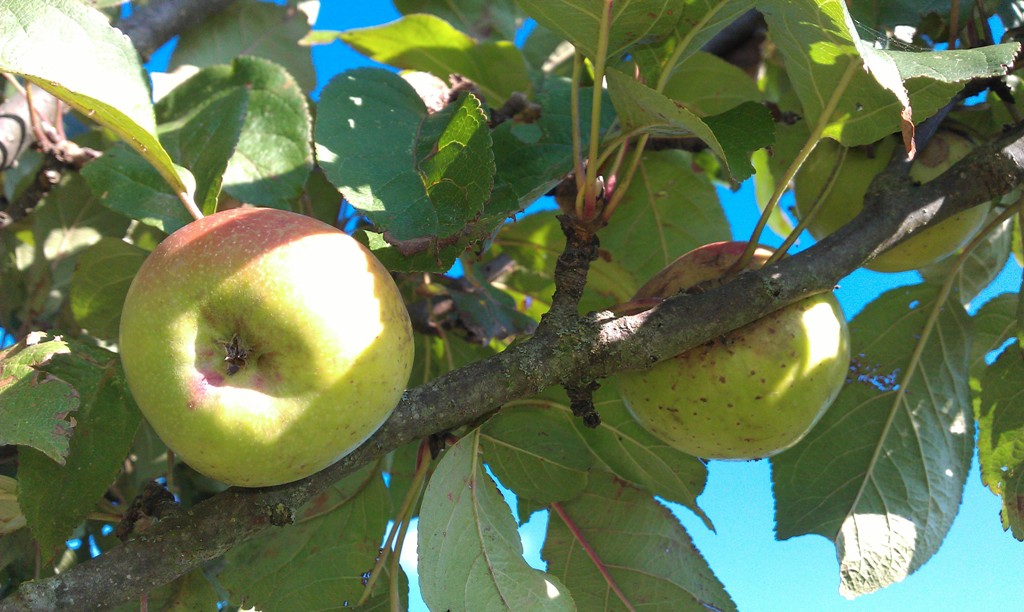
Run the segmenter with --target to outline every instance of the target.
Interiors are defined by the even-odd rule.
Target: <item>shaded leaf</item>
[[[695,136],[707,144],[727,165],[732,176],[739,182],[754,173],[749,161],[749,155],[755,150],[769,145],[773,141],[774,123],[767,108],[759,104],[748,102],[735,107],[720,115],[703,118],[679,103],[616,70],[609,70],[607,76],[609,92],[618,114],[624,131],[647,133],[662,136]]]
[[[514,0],[395,0],[393,3],[398,11],[405,15],[416,13],[429,13],[439,16],[464,32],[478,38],[496,36],[512,41],[524,17]]]
[[[270,61],[254,57],[239,57],[227,65],[212,66],[201,71],[170,92],[156,106],[157,119],[162,124],[178,122],[201,113],[209,116],[211,110],[203,110],[207,103],[197,105],[197,100],[212,101],[226,95],[245,98],[238,134],[219,136],[210,133],[209,119],[204,120],[205,135],[218,151],[214,170],[218,169],[223,177],[223,189],[233,197],[248,204],[286,209],[301,193],[312,166],[312,152],[310,144],[311,120],[304,93],[289,73],[283,67]],[[198,179],[206,164],[201,164],[192,170]],[[191,120],[185,129],[194,129]]]
[[[132,280],[146,256],[146,251],[118,239],[106,237],[88,248],[80,255],[70,288],[70,303],[76,321],[94,337],[116,343],[119,330],[120,315],[124,299]]]
[[[621,0],[613,3],[611,14],[610,33],[606,58],[617,58],[637,43],[650,43],[663,39],[674,31],[681,14],[675,10],[677,3],[670,0]],[[593,61],[597,59],[600,26],[605,2],[601,0],[517,0],[519,5],[540,24],[560,34]]]
[[[627,607],[595,563],[599,563],[632,609],[711,610],[735,610],[736,606],[694,545],[683,527],[668,509],[643,492],[605,472],[595,471],[585,492],[576,499],[564,503],[553,511],[548,521],[548,532],[542,552],[550,571],[570,587],[580,610],[617,610]],[[587,547],[592,551],[596,561],[588,554]]]
[[[0,475],[0,537],[5,536],[18,530],[26,525],[26,521],[17,500],[17,481],[7,476]]]
[[[440,610],[575,610],[571,596],[556,578],[528,566],[522,556],[523,550],[512,514],[494,483],[485,472],[480,450],[481,433],[477,430],[465,436],[444,453],[425,492],[419,522],[418,564],[422,596],[429,607]]]
[[[986,358],[990,352],[998,349],[1009,339],[1014,336],[1018,324],[1016,315],[1019,299],[1018,294],[1008,293],[997,296],[982,306],[972,318],[972,326],[974,333],[970,354],[970,373],[972,379],[980,379],[983,375],[986,368]]]
[[[509,337],[532,333],[536,327],[536,322],[518,309],[516,302],[509,294],[488,283],[465,291],[452,290],[450,295],[458,312],[459,323],[467,330],[469,340],[483,344],[489,343],[493,339],[503,340]]]
[[[998,358],[986,371],[982,379],[980,404],[977,412],[978,428],[978,451],[983,483],[995,494],[1002,498],[1002,521],[1004,529],[1010,530],[1014,538],[1024,541],[1024,447],[1024,388],[1020,385],[1024,377],[1024,357],[1019,344],[1015,343],[1004,350]]]
[[[321,95],[316,132],[318,158],[328,179],[342,191],[349,202],[382,230],[387,231],[398,241],[422,238],[446,238],[463,230],[466,223],[478,217],[491,190],[494,170],[490,136],[485,119],[475,98],[467,95],[443,111],[430,115],[410,85],[395,74],[376,69],[354,69],[334,78]]]
[[[412,14],[387,24],[342,32],[341,39],[359,52],[379,62],[404,69],[428,72],[445,81],[452,75],[460,75],[469,79],[478,87],[486,102],[496,109],[515,92],[528,93],[531,89],[525,58],[511,41],[479,42],[455,28],[441,17],[428,14]]]
[[[662,92],[666,96],[685,105],[700,116],[716,115],[727,111],[745,102],[759,102],[762,97],[755,81],[745,74],[741,69],[710,53],[698,52],[682,63],[667,82]]]
[[[155,612],[184,612],[196,610],[213,610],[218,608],[219,598],[213,586],[200,569],[196,569],[161,587],[147,593],[146,598],[147,610]],[[139,602],[134,601],[115,608],[115,612],[134,612],[139,609]]]
[[[66,102],[91,119],[115,132],[151,163],[176,193],[188,193],[188,188],[155,134],[155,123],[146,80],[136,52],[127,37],[109,24],[105,16],[75,0],[19,0],[4,5],[0,11],[0,70],[22,76]],[[59,61],[54,61],[53,49],[75,49],[73,53],[63,53]]]
[[[486,451],[487,463],[500,481],[517,495],[543,504],[573,499],[586,487],[589,470],[595,461],[588,448],[578,436],[563,406],[537,401],[526,400],[507,405],[481,428],[481,441]]]
[[[593,277],[589,288],[606,297],[607,302],[593,307],[604,307],[629,300],[640,286],[677,257],[706,243],[730,239],[731,233],[716,191],[708,176],[696,167],[691,154],[677,150],[646,152],[631,183],[614,215],[614,222],[601,231],[601,244],[610,254],[609,258],[596,261],[592,266]]]
[[[245,55],[263,58],[281,65],[292,75],[305,91],[310,91],[316,86],[316,77],[309,48],[298,44],[310,30],[307,15],[293,6],[280,6],[255,0],[234,1],[230,6],[182,33],[172,55],[168,69],[172,71],[180,66],[191,65],[201,68],[230,63],[237,57]]]
[[[898,582],[920,567],[937,551],[958,511],[974,445],[974,428],[968,384],[969,321],[956,299],[946,300],[910,379],[905,373],[927,316],[936,304],[936,289],[928,284],[889,290],[866,307],[850,324],[853,359],[848,382],[822,419],[799,444],[771,459],[776,508],[776,532],[779,540],[813,532],[834,541],[840,561],[841,594],[851,598]]]
[[[57,463],[64,464],[73,430],[74,417],[69,417],[79,408],[80,400],[77,390],[66,381],[45,374],[37,368],[50,360],[55,354],[68,352],[67,343],[59,339],[46,339],[45,334],[31,334],[13,346],[0,351],[0,446],[11,444],[35,448]]]
[[[984,240],[971,252],[961,268],[956,271],[957,276],[954,282],[954,288],[962,303],[967,306],[1001,273],[1009,258],[1012,238],[1013,221],[1008,221],[985,236]],[[942,285],[953,271],[957,256],[952,256],[919,271],[926,281]]]
[[[193,219],[153,167],[144,159],[125,145],[117,144],[106,151],[104,155],[84,166],[80,173],[86,180],[90,189],[97,197],[102,205],[129,218],[135,219],[169,233],[184,226]]]
[[[74,416],[77,422],[65,465],[59,466],[41,453],[24,447],[20,453],[18,473],[20,501],[32,533],[38,541],[44,558],[51,559],[74,529],[95,506],[118,474],[134,438],[141,416],[130,396],[116,355],[106,350],[74,342],[69,353],[55,355],[41,370],[70,384],[79,395],[81,404]]]
[[[363,593],[362,575],[372,569],[386,528],[391,506],[386,487],[376,466],[369,466],[340,481],[296,511],[294,525],[267,531],[234,548],[226,554],[226,568],[217,579],[230,593],[232,602],[265,610],[282,609],[328,609],[342,607],[345,601],[355,604]],[[386,598],[386,575],[374,586],[379,598],[382,587]]]

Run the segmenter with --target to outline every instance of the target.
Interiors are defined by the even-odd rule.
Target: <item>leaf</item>
[[[246,89],[235,88],[220,92],[196,106],[194,112],[161,125],[161,138],[172,155],[183,165],[191,170],[196,180],[196,202],[204,214],[211,214],[216,211],[225,170],[239,140],[244,120],[248,111],[249,93]]]
[[[678,103],[612,68],[607,74],[609,92],[625,132],[642,132],[660,136],[695,136],[705,142],[727,165],[732,176],[739,182],[754,173],[749,161],[749,154],[757,149],[767,146],[773,141],[774,125],[768,110],[760,104],[744,103],[720,115],[704,118]]]
[[[298,43],[311,31],[306,14],[292,6],[280,6],[255,0],[241,0],[233,3],[222,11],[204,20],[197,26],[186,29],[181,35],[170,60],[169,71],[188,65],[204,68],[232,62],[236,58],[243,55],[263,58],[281,65],[289,72],[305,91],[313,90],[317,82],[310,50]]]
[[[928,285],[890,289],[866,307],[850,324],[853,360],[848,383],[828,411],[804,440],[771,460],[776,503],[776,532],[779,540],[813,532],[834,541],[840,561],[841,595],[851,598],[905,579],[937,551],[958,511],[972,454],[974,436],[968,380],[969,323],[961,305],[954,299],[946,300],[910,379],[906,379],[910,357],[925,321],[936,302],[936,288]]]
[[[356,603],[364,590],[361,577],[373,567],[386,528],[391,506],[386,488],[376,465],[363,469],[335,484],[296,512],[294,525],[267,531],[230,550],[225,556],[226,568],[219,576],[219,581],[229,592],[233,603],[265,610],[284,609],[319,610],[343,607],[345,602]],[[386,596],[386,575],[374,586],[379,591],[383,585]]]
[[[1024,376],[1024,361],[1019,344],[1015,343],[1005,349],[984,374],[981,387],[981,400],[977,415],[978,425],[978,451],[983,483],[995,494],[1002,498],[1002,521],[1004,529],[1009,529],[1015,539],[1024,541],[1024,456],[1024,389],[1020,384]]]
[[[0,475],[0,537],[5,536],[18,530],[26,525],[26,521],[17,500],[17,481],[7,476]]]
[[[81,405],[75,415],[77,423],[65,466],[58,465],[44,455],[31,449],[22,448],[19,458],[19,499],[33,535],[39,542],[44,559],[52,559],[76,526],[85,518],[113,482],[130,448],[141,418],[127,391],[127,386],[116,355],[106,350],[77,343],[69,343],[72,352],[56,355],[41,369],[47,374],[65,381],[73,387],[80,398]]]
[[[11,444],[35,448],[57,463],[65,464],[74,425],[74,417],[69,416],[79,408],[80,399],[76,390],[66,381],[47,375],[38,369],[56,354],[68,352],[67,343],[58,339],[47,340],[44,334],[31,334],[13,346],[0,351],[0,446]]]
[[[1009,220],[985,236],[984,240],[971,252],[961,268],[956,271],[955,290],[965,308],[1001,273],[1009,259],[1012,239],[1013,221]],[[919,271],[926,281],[942,285],[952,273],[957,257],[952,256]]]
[[[147,161],[123,144],[117,144],[106,151],[102,156],[83,167],[80,173],[85,179],[91,191],[97,195],[102,205],[129,218],[138,220],[169,234],[191,222],[192,218],[160,176]]]
[[[431,13],[445,20],[469,35],[481,38],[496,36],[510,41],[514,40],[517,31],[524,17],[514,0],[395,0],[393,3],[398,11],[404,15],[410,15],[416,13]]]
[[[906,130],[905,135],[912,134],[912,124],[926,119],[947,103],[963,82],[972,78],[1003,75],[1019,47],[1015,43],[976,49],[919,53],[879,50],[861,40],[844,3],[839,0],[767,0],[758,6],[766,18],[772,38],[784,57],[789,75],[803,106],[803,115],[812,126],[823,126],[823,135],[850,146],[872,143],[890,133]],[[916,77],[928,77],[917,82],[905,83]]]
[[[516,302],[511,295],[489,283],[486,283],[466,291],[452,289],[449,293],[456,308],[459,324],[467,330],[467,340],[484,344],[488,343],[493,339],[503,340],[510,337],[532,334],[536,327],[536,322],[518,309]]]
[[[572,424],[571,415],[567,416],[563,406],[528,400],[507,405],[481,428],[481,440],[486,452],[487,462],[499,480],[516,494],[544,504],[573,499],[586,487],[589,471],[594,462],[588,448],[578,436]]]
[[[593,263],[590,289],[606,296],[605,304],[593,304],[593,308],[606,307],[610,303],[621,303],[629,300],[641,285],[680,255],[709,242],[730,239],[731,233],[716,191],[708,176],[696,167],[691,154],[676,149],[645,153],[634,177],[615,212],[614,221],[601,231],[601,246],[611,254],[607,260],[601,259]]]
[[[748,77],[741,69],[710,53],[698,52],[682,63],[667,82],[662,92],[666,96],[683,104],[701,117],[723,113],[745,102],[760,102],[762,97],[754,80]]]
[[[638,43],[652,43],[663,39],[673,32],[680,17],[677,7],[679,3],[668,0],[619,0],[612,4],[608,46],[604,58],[617,58]],[[559,33],[590,59],[597,60],[600,27],[605,0],[517,0],[522,9],[539,24]]]
[[[70,291],[71,308],[77,322],[94,337],[111,342],[116,342],[118,338],[120,315],[126,293],[135,275],[147,255],[145,251],[122,240],[106,237],[87,249],[79,256]]]
[[[357,51],[376,61],[403,69],[428,72],[445,81],[452,75],[460,75],[469,79],[477,86],[488,104],[496,109],[515,92],[528,93],[532,90],[525,59],[520,51],[510,41],[479,42],[455,28],[441,17],[428,14],[413,14],[383,25],[346,31],[341,34],[341,39]]]
[[[223,174],[223,190],[240,201],[254,205],[288,209],[301,193],[312,167],[311,120],[305,95],[290,74],[281,66],[270,61],[254,57],[239,57],[227,65],[213,66],[200,71],[161,99],[155,108],[160,124],[176,122],[202,113],[204,125],[199,133],[210,141],[202,150],[205,157],[211,154],[205,148],[219,149],[214,167]],[[218,99],[229,94],[235,99],[245,98],[238,134],[213,135],[208,124],[210,112],[205,101]],[[199,176],[205,163],[192,170]],[[185,129],[193,129],[191,120]]]
[[[1013,337],[1018,324],[1016,315],[1019,299],[1017,294],[1008,293],[997,296],[983,305],[972,318],[972,325],[974,333],[970,354],[970,373],[972,379],[980,379],[986,369],[986,358],[990,352],[998,349],[1009,339]]]
[[[136,52],[127,37],[109,24],[102,14],[74,0],[18,0],[4,5],[0,12],[0,71],[22,76],[66,102],[92,120],[110,129],[132,146],[153,166],[176,193],[188,193],[187,188],[167,153],[155,136],[155,123],[146,80]],[[53,49],[75,49],[73,53],[64,53],[58,61],[54,61]]]
[[[694,545],[683,527],[668,509],[643,492],[605,472],[593,471],[588,488],[582,495],[555,508],[549,519],[547,536],[542,552],[550,571],[570,587],[580,610],[640,609],[685,610],[735,610],[736,606]],[[615,592],[617,587],[628,604]],[[595,563],[600,563],[607,577]]]
[[[376,69],[355,69],[343,73],[331,81],[322,93],[316,127],[317,156],[327,176],[344,194],[347,200],[381,230],[387,230],[395,240],[404,241],[419,238],[448,238],[461,232],[468,222],[480,216],[493,184],[494,167],[490,136],[485,119],[475,98],[467,95],[443,111],[430,115],[410,85],[395,74]]]
[[[651,85],[659,81],[670,60],[676,62],[674,67],[679,69],[724,29],[756,6],[754,0],[689,0],[673,3],[672,10],[679,15],[674,35],[653,44],[640,44],[630,52],[639,65],[644,76]],[[715,75],[715,82],[726,81],[719,75]]]
[[[481,431],[475,430],[462,438],[442,456],[424,494],[419,523],[418,565],[422,595],[427,605],[435,610],[575,610],[571,596],[556,578],[528,566],[522,556],[522,545],[511,511],[485,470],[480,451]]]

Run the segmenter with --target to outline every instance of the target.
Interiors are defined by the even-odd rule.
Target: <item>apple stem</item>
[[[550,507],[562,520],[598,570],[611,590],[615,593],[629,611],[636,612],[634,607],[622,591],[609,573],[606,566],[589,543],[577,524],[569,516],[559,502],[553,502]]]
[[[195,221],[203,218],[203,214],[189,194],[185,192],[180,192],[176,194],[178,198],[182,203],[189,214]]]

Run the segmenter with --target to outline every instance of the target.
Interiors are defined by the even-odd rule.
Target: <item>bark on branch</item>
[[[774,310],[812,294],[828,290],[882,248],[957,212],[993,199],[1024,182],[1024,127],[1018,127],[995,143],[981,147],[936,180],[919,187],[896,173],[880,175],[871,186],[865,211],[846,226],[808,250],[756,272],[745,272],[723,287],[705,293],[677,296],[646,312],[617,318],[611,312],[597,312],[559,325],[555,333],[539,335],[488,359],[461,368],[409,391],[385,425],[359,449],[324,471],[297,483],[264,489],[231,489],[162,522],[127,543],[57,576],[21,585],[18,591],[0,604],[0,611],[107,608],[171,581],[273,524],[271,508],[296,508],[358,468],[411,441],[473,421],[513,399],[528,397],[550,386],[571,384],[573,380],[602,378],[621,370],[642,368],[757,319]]]

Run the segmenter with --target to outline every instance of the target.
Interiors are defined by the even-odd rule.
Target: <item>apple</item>
[[[128,290],[121,317],[119,347],[128,386],[143,414],[169,448],[200,473],[230,485],[253,487],[276,485],[298,480],[321,470],[355,449],[379,428],[399,402],[410,376],[414,351],[410,321],[402,297],[387,270],[359,242],[331,226],[307,216],[275,209],[246,207],[219,212],[188,224],[164,240],[145,260]]]
[[[619,391],[628,409],[643,427],[678,450],[706,459],[756,459],[770,456],[795,444],[810,430],[832,402],[845,382],[850,362],[849,331],[836,297],[830,292],[806,298],[725,335],[659,363],[647,370],[624,372],[616,376]],[[634,300],[667,297],[718,280],[739,258],[746,246],[746,242],[721,242],[704,245],[677,258],[638,290]],[[761,268],[773,251],[759,246],[748,269]]]
[[[867,189],[874,176],[884,169],[898,143],[897,137],[889,137],[870,147],[848,148],[840,166],[836,169],[843,146],[832,139],[824,139],[819,143],[798,174],[795,187],[797,217],[804,218],[809,213],[833,174],[834,182],[807,228],[814,237],[819,240],[853,219],[861,210]],[[898,272],[926,267],[956,252],[980,229],[989,211],[989,203],[959,213],[906,239],[873,259],[864,267],[881,272]],[[955,131],[943,130],[936,133],[911,165],[910,177],[920,183],[925,183],[939,176],[974,148],[973,140]]]

